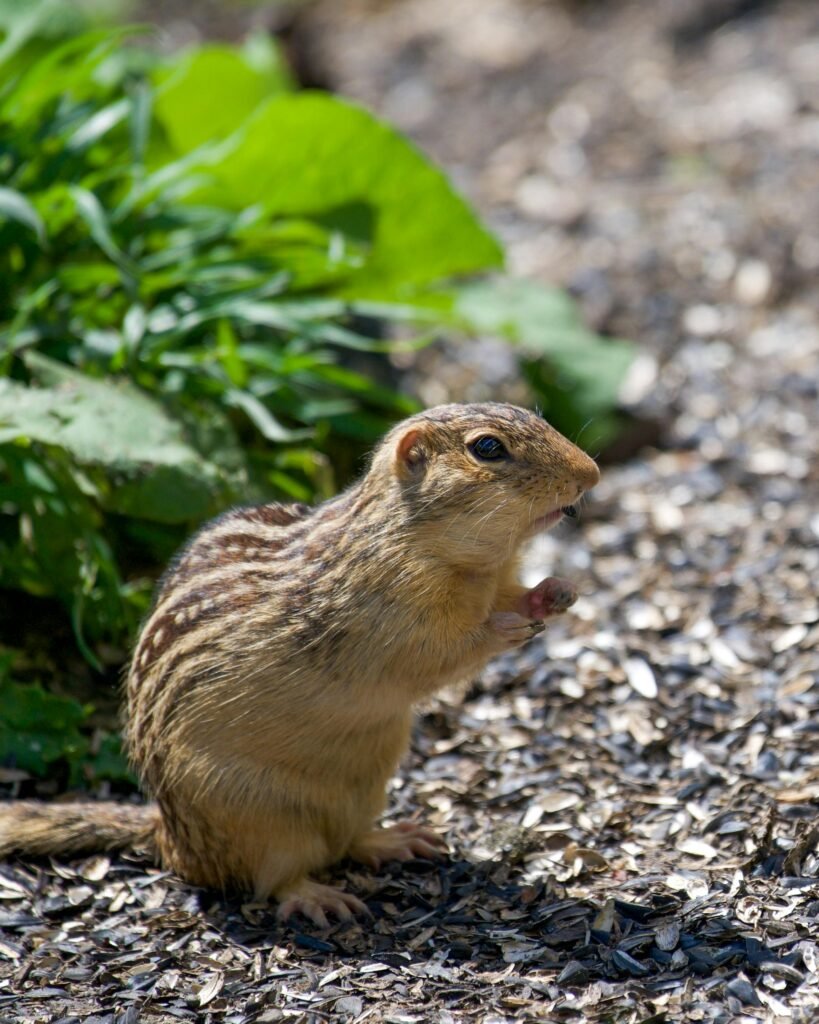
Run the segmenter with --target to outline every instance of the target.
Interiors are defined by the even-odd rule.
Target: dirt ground
[[[577,522],[561,526],[539,544],[532,563],[578,582],[578,604],[522,652],[493,663],[462,701],[440,700],[419,719],[411,757],[393,787],[389,817],[418,816],[442,832],[452,848],[449,862],[335,873],[368,902],[374,919],[321,931],[303,921],[281,927],[269,909],[195,890],[135,859],[97,857],[76,863],[0,867],[0,1021],[213,1022],[485,1022],[814,1021],[819,1015],[819,572],[819,305],[819,9],[812,3],[730,0],[643,3],[515,0],[325,0],[301,15],[291,36],[308,73],[391,119],[451,172],[507,244],[511,271],[569,286],[596,329],[636,340],[642,352],[622,398],[626,406],[663,424],[658,444],[607,470]],[[498,353],[489,342],[465,352],[432,351],[434,374],[420,384],[426,400],[482,397],[496,386],[486,371]]]

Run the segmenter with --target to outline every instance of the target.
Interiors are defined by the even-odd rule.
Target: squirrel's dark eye
[[[501,441],[494,437],[490,436],[483,436],[470,444],[469,448],[475,456],[483,460],[494,460],[506,458],[508,454],[507,450]]]

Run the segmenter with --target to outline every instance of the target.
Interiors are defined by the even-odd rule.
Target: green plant
[[[66,766],[69,784],[105,778],[120,781],[133,781],[121,750],[119,738],[111,733],[98,734],[91,743],[82,730],[93,710],[92,706],[82,704],[71,698],[47,692],[37,683],[18,684],[11,676],[11,655],[5,654],[0,659],[0,763],[12,763],[19,769],[39,775],[52,771],[58,762]]]
[[[319,92],[296,92],[274,44],[255,36],[239,49],[212,45],[160,59],[134,33],[69,26],[64,40],[42,42],[60,0],[39,0],[17,17],[0,1],[0,6],[0,280],[0,585],[63,602],[87,660],[98,666],[113,643],[115,660],[144,612],[154,574],[196,524],[232,503],[274,498],[306,500],[327,495],[354,470],[360,453],[395,420],[417,409],[414,399],[397,393],[384,370],[392,324],[411,325],[404,345],[421,344],[440,330],[491,331],[516,342],[553,420],[573,431],[590,413],[605,424],[629,353],[584,331],[569,300],[527,285],[498,282],[462,285],[463,278],[500,267],[502,250],[441,173],[393,129],[352,104]],[[603,382],[593,371],[606,358]]]

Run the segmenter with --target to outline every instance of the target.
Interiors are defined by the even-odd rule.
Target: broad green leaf
[[[525,345],[531,345],[542,350],[546,346],[559,347],[562,343],[556,332],[584,329],[576,305],[565,292],[531,281],[507,279],[495,279],[462,286],[456,293],[455,313],[472,328],[504,336]]]
[[[517,343],[528,357],[545,357],[566,377],[582,387],[582,396],[587,408],[603,410],[616,405],[618,392],[635,354],[635,347],[625,340],[602,338],[583,324],[577,305],[564,293],[527,280],[501,279],[462,287],[457,294],[455,314],[470,330],[497,334]]]
[[[27,387],[13,380],[0,380],[0,444],[37,442],[62,449],[80,466],[101,471],[110,485],[101,497],[104,506],[119,513],[171,523],[205,519],[232,498],[241,478],[228,477],[221,468],[189,443],[182,426],[157,401],[123,381],[95,380],[35,353],[28,353],[25,360],[32,373],[47,386]]]
[[[563,432],[574,435],[588,424],[597,446],[611,440],[617,429],[611,417],[618,404],[618,395],[627,371],[635,355],[635,347],[628,341],[600,337],[585,326],[575,303],[564,292],[525,280],[500,279],[464,286],[457,291],[454,306],[454,316],[469,332],[494,334],[518,344],[527,365],[527,374],[546,406],[545,412]]]
[[[199,170],[208,170],[215,180],[200,198],[239,209],[260,202],[270,214],[280,216],[311,215],[327,227],[334,227],[369,249],[365,264],[340,289],[344,294],[375,298],[407,294],[443,279],[499,266],[503,256],[496,240],[483,228],[465,201],[454,190],[443,173],[432,165],[398,132],[357,106],[317,92],[276,97],[262,104],[235,136],[229,149],[202,159]]]
[[[232,47],[212,45],[197,48],[179,61],[173,71],[159,76],[159,86],[155,101],[156,115],[166,131],[171,146],[178,152],[186,152],[209,140],[229,135],[249,117],[262,101],[287,88],[288,83],[281,63],[268,55],[267,68],[259,58],[263,52],[257,41],[252,52],[257,55],[256,66],[241,52]]]

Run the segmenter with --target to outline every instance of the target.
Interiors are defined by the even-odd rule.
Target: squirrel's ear
[[[395,449],[395,464],[397,472],[402,476],[407,477],[415,476],[422,472],[427,460],[427,454],[424,442],[424,431],[416,426],[405,431],[398,440]]]

